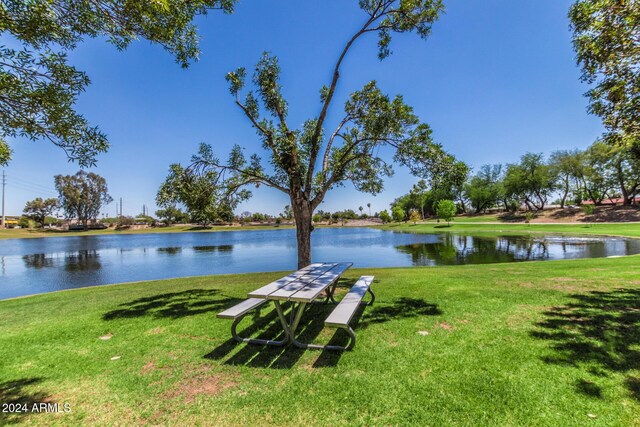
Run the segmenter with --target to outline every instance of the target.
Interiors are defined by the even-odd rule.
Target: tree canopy
[[[573,43],[577,56],[577,60],[582,69],[582,80],[594,86],[586,94],[590,101],[589,111],[601,117],[609,133],[608,141],[637,146],[640,138],[640,65],[640,3],[636,0],[578,0],[572,6],[569,13],[573,35]]]
[[[24,137],[34,140],[45,139],[62,148],[71,160],[75,160],[83,167],[94,164],[97,154],[106,151],[109,145],[106,135],[97,127],[92,125],[73,108],[78,96],[90,82],[87,75],[68,63],[67,54],[87,37],[103,37],[120,49],[124,49],[134,40],[142,38],[161,45],[172,54],[181,66],[186,67],[199,56],[197,31],[192,19],[213,9],[232,12],[235,0],[186,0],[168,1],[102,0],[85,1],[81,0],[12,0],[0,2],[0,32],[5,39],[0,45],[0,166],[8,163],[12,152],[6,141],[7,138]]]
[[[234,216],[233,211],[238,204],[250,196],[250,191],[242,190],[234,192],[227,192],[221,189],[218,184],[221,178],[220,174],[215,170],[192,167],[185,168],[179,164],[171,164],[168,176],[159,188],[156,198],[156,203],[166,210],[170,210],[178,204],[183,205],[189,214],[191,220],[205,226],[217,220],[228,222],[232,221]],[[202,145],[200,155],[207,155],[209,147]]]
[[[78,171],[75,175],[59,175],[55,176],[55,187],[59,194],[60,207],[64,210],[67,218],[76,219],[81,222],[86,230],[88,227],[88,221],[97,219],[102,207],[112,202],[112,198],[108,193],[108,187],[104,178],[94,173],[82,171]]]
[[[31,201],[27,202],[23,211],[24,215],[28,218],[33,220],[38,223],[41,227],[45,226],[47,216],[50,216],[59,206],[58,199],[54,198],[43,199],[39,197]]]

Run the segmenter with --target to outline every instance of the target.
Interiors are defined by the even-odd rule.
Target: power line
[[[32,194],[43,194],[51,196],[58,196],[58,193],[51,190],[47,190],[30,186],[25,184],[15,182],[11,182],[7,179],[6,184],[13,188],[21,190],[30,192]]]
[[[12,175],[11,178],[16,181],[16,182],[21,183],[38,188],[49,191],[53,191],[53,188],[37,183],[35,183],[17,176]]]

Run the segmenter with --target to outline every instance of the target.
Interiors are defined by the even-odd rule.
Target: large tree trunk
[[[313,231],[312,220],[312,210],[310,202],[306,200],[300,195],[291,194],[292,207],[296,225],[296,231],[298,258],[298,269],[305,267],[311,263],[311,232]]]

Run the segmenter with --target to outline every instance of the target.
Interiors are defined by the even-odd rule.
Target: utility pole
[[[5,195],[6,179],[6,175],[4,170],[3,169],[2,178],[2,213],[0,226],[4,228],[6,227],[5,212]]]

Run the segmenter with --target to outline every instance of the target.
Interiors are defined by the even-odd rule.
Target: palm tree
[[[360,216],[362,217],[363,208],[362,206],[358,206],[360,207],[358,208],[360,212]]]
[[[371,203],[367,203],[367,205],[369,212],[369,216],[371,216]]]

